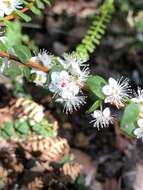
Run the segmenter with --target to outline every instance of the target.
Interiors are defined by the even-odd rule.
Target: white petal
[[[57,59],[60,64],[63,65],[64,65],[64,60],[59,57]]]
[[[139,119],[137,122],[137,123],[139,127],[143,127],[143,119]]]
[[[143,114],[143,103],[141,103],[139,104],[140,112],[142,112]]]
[[[30,58],[31,61],[38,61],[38,59],[35,55],[34,57]]]
[[[106,95],[108,96],[112,94],[111,88],[110,85],[106,85],[102,88],[102,92]]]
[[[58,87],[53,83],[49,84],[49,90],[52,92],[57,92],[58,91]]]
[[[51,80],[54,82],[59,82],[59,76],[60,78],[59,73],[60,72],[52,72],[51,76]]]
[[[50,67],[50,65],[52,62],[52,56],[48,54],[45,52],[41,53],[39,53],[38,56],[41,61],[45,67]]]
[[[10,15],[14,10],[10,7],[11,8],[5,8],[5,13],[6,15]]]
[[[61,71],[60,74],[60,78],[65,80],[69,80],[70,78],[69,74],[67,74],[69,73],[65,71]]]
[[[138,137],[136,138],[141,138],[142,136],[142,132],[141,128],[138,128],[134,130],[134,134]]]
[[[97,118],[101,116],[102,112],[99,110],[98,110],[94,111],[95,112],[91,115],[95,118]]]
[[[113,78],[109,78],[108,82],[110,83],[108,84],[114,87],[117,87],[118,85],[117,81]]]
[[[108,107],[104,109],[103,112],[103,116],[106,117],[110,117],[110,109]]]
[[[72,82],[68,84],[68,90],[72,92],[73,92],[74,95],[77,95],[78,94],[80,89],[79,90],[79,86],[78,86]]]
[[[1,8],[0,10],[0,16],[3,17],[4,16],[4,12]]]
[[[66,90],[62,91],[61,96],[63,99],[72,99],[73,95],[74,94],[69,91],[64,91]]]
[[[61,98],[59,98],[55,100],[57,101],[55,102],[63,103],[65,101]]]
[[[112,103],[114,99],[114,97],[110,96],[108,97],[106,97],[104,101],[106,103]]]

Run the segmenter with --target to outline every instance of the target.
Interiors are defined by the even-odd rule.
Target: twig
[[[30,60],[28,60],[28,62],[24,65],[30,67],[31,68],[35,68],[36,69],[47,73],[49,69],[48,68],[41,65],[34,61]],[[0,57],[4,58],[8,58],[9,60],[13,60],[17,62],[18,62],[23,65],[24,63],[21,62],[19,58],[14,55],[10,54],[6,52],[1,52],[0,50]]]
[[[33,68],[38,70],[40,71],[42,71],[46,73],[50,70],[48,68],[43,66],[36,62],[31,60],[28,60],[28,62],[24,64],[25,63],[21,62],[21,60],[17,57],[16,56],[9,53],[0,51],[0,57],[10,59],[8,60],[13,60],[21,64],[22,65],[28,66],[29,68]],[[80,88],[81,89],[82,89],[88,92],[89,90],[85,85],[80,82],[77,81],[76,83]]]
[[[25,7],[21,10],[19,11],[22,13],[23,13],[27,12],[30,8],[31,7],[32,7],[35,2],[35,0],[32,0],[34,1],[30,3]],[[9,15],[3,18],[6,20],[12,20],[16,17],[19,16],[14,13],[11,15]]]

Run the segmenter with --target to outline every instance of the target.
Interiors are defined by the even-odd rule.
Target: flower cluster
[[[68,72],[63,70],[64,71],[58,72],[53,72],[51,76],[51,82],[49,86],[49,90],[57,95],[58,95],[58,97],[56,101],[59,102],[64,103],[64,109],[66,113],[69,112],[71,113],[73,110],[74,108],[75,110],[80,107],[80,105],[85,103],[85,97],[83,96],[79,96],[80,89],[78,85],[76,85],[76,81],[72,80],[72,78],[69,74]]]
[[[72,54],[68,54],[64,55],[64,58],[55,57],[47,52],[45,51],[41,51],[35,56],[30,59],[31,63],[35,64],[35,63],[45,67],[43,71],[34,69],[31,69],[31,78],[35,84],[39,86],[43,86],[53,93],[53,97],[55,101],[63,104],[65,113],[70,113],[74,111],[72,110],[77,110],[81,105],[85,104],[86,97],[84,96],[82,91],[83,87],[85,87],[90,90],[98,96],[97,104],[95,104],[96,109],[100,106],[100,109],[96,110],[92,108],[91,110],[95,110],[91,115],[94,119],[90,122],[95,124],[92,125],[98,128],[108,127],[109,125],[114,123],[115,119],[111,113],[110,108],[106,107],[102,111],[102,104],[107,103],[115,106],[119,109],[125,107],[128,103],[133,102],[138,103],[140,110],[139,118],[137,122],[138,126],[134,131],[134,133],[138,138],[143,137],[143,90],[139,89],[136,97],[131,99],[131,90],[128,79],[123,79],[123,77],[117,81],[113,78],[109,78],[107,85],[105,81],[102,77],[90,76],[89,78],[89,66],[84,62],[88,60],[83,60],[74,53]],[[9,64],[5,64],[1,66],[1,73],[4,66]],[[94,82],[95,79],[100,80]],[[48,71],[50,71],[49,73],[45,73]],[[46,67],[46,72],[44,71]]]
[[[105,103],[109,103],[116,106],[118,109],[125,106],[125,98],[130,97],[131,90],[130,88],[128,79],[124,79],[122,78],[116,81],[114,78],[109,78],[108,80],[108,84],[104,86],[103,85],[102,91],[105,97],[104,102]],[[107,127],[110,125],[108,124],[113,124],[114,120],[114,118],[115,117],[111,116],[110,110],[108,107],[103,110],[104,111],[96,110],[92,115],[92,117],[95,119],[91,122],[94,122],[94,125],[92,126],[99,128]]]
[[[23,4],[19,1],[21,0],[1,0],[0,3],[0,16],[3,17],[5,16],[3,15],[9,15],[15,11],[16,9],[20,9],[21,8],[21,4]]]
[[[68,55],[63,59],[59,58],[57,59],[62,68],[62,70],[60,71],[56,71],[51,74],[51,82],[49,86],[49,90],[54,93],[57,97],[56,101],[64,104],[64,109],[66,113],[70,112],[70,114],[73,110],[77,110],[80,106],[81,105],[85,103],[85,95],[84,97],[81,93],[81,87],[83,84],[87,79],[89,74],[89,70],[87,66],[83,65],[84,60],[77,58],[75,54],[70,54],[72,55]]]
[[[76,110],[82,105],[85,103],[85,96],[82,95],[81,87],[83,86],[85,81],[87,80],[89,73],[89,71],[88,66],[83,64],[86,61],[79,58],[74,54],[72,54],[66,55],[64,59],[59,58],[59,57],[54,61],[52,60],[55,60],[53,56],[49,54],[45,51],[38,53],[38,55],[34,57],[31,58],[31,61],[34,61],[46,67],[51,70],[50,79],[49,83],[48,88],[53,94],[54,92],[54,97],[56,98],[56,102],[60,102],[60,103],[64,104],[64,110],[66,113],[70,112],[70,113],[74,110]],[[36,75],[33,82],[37,85],[42,86],[46,84],[47,78],[48,75],[42,71],[39,71],[35,69],[31,69],[31,74],[36,74]],[[54,69],[58,67],[61,69],[57,70]],[[53,66],[56,65],[56,67]]]

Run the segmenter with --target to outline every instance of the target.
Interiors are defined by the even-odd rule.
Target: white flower
[[[80,88],[73,82],[70,75],[66,71],[62,71],[60,72],[53,72],[51,75],[51,82],[49,86],[49,90],[59,96],[56,101],[64,104],[64,110],[66,113],[70,112],[70,114],[73,110],[77,110],[80,106],[81,105],[85,103],[85,97],[83,96],[79,96],[78,93],[80,92]]]
[[[105,99],[105,103],[110,103],[116,105],[117,108],[125,106],[124,105],[124,97],[129,97],[129,93],[131,92],[130,87],[128,81],[128,79],[125,79],[121,78],[121,79],[116,81],[115,79],[111,78],[109,78],[108,83],[108,85],[105,85],[102,89],[103,92],[106,97]]]
[[[79,87],[75,84],[71,82],[72,83],[70,83],[63,89],[62,89],[61,93],[61,97],[56,100],[56,101],[64,104],[64,109],[65,113],[69,113],[67,112],[71,113],[74,111],[72,110],[77,110],[79,107],[85,103],[85,98],[86,97],[77,95],[79,92]]]
[[[139,105],[140,112],[139,115],[142,119],[143,117],[143,89],[142,89],[138,87],[137,93],[135,93],[135,98],[132,98],[131,100]]]
[[[142,89],[139,87],[138,86],[137,93],[133,93],[135,94],[135,98],[132,98],[132,101],[136,103],[138,103],[143,102],[143,89]]]
[[[52,92],[57,93],[61,95],[62,90],[66,88],[67,88],[67,87],[71,81],[70,75],[67,73],[69,72],[63,71],[59,72],[52,72],[51,77],[51,82],[49,86],[49,90]]]
[[[142,138],[143,141],[143,127],[139,127],[141,128],[136,128],[134,131],[134,135],[138,138]]]
[[[141,119],[138,119],[137,123],[139,127],[143,127],[143,119],[139,118]]]
[[[36,61],[46,67],[50,69],[51,69],[52,65],[52,62],[53,56],[49,54],[45,51],[40,51],[42,52],[39,52],[37,56],[31,58],[31,60]]]
[[[143,119],[141,118],[139,119],[138,119],[137,123],[139,128],[136,128],[134,131],[135,136],[138,138],[142,138],[143,141]]]
[[[103,112],[99,110],[94,111],[94,114],[93,112],[92,116],[94,119],[94,120],[90,122],[94,122],[94,125],[93,126],[98,128],[98,130],[101,126],[101,128],[106,127],[110,126],[109,125],[109,124],[113,124],[113,118],[110,113],[110,109],[108,107],[104,109]]]
[[[88,77],[90,72],[89,73],[89,68],[87,66],[84,62],[86,61],[82,59],[77,57],[75,54],[68,54],[70,55],[66,56],[65,60],[64,60],[60,58],[58,58],[59,63],[65,68],[63,69],[66,69],[74,78],[80,82],[84,82],[86,81]]]
[[[64,97],[60,98],[59,97],[56,101],[64,104],[64,109],[65,113],[69,113],[67,112],[72,113],[73,111],[74,110],[75,110],[79,109],[81,105],[85,104],[85,97],[83,96],[69,96],[68,94],[66,98],[66,94]]]
[[[41,71],[35,70],[37,69],[32,69],[31,72],[31,74],[35,73],[36,75],[36,76],[33,82],[37,85],[39,86],[43,86],[44,82],[45,84],[47,79],[47,74]]]
[[[49,54],[45,51],[39,53],[38,54],[37,58],[42,62],[43,66],[50,68],[51,68],[52,64],[51,66],[52,62],[52,60],[53,56]]]
[[[0,16],[3,17],[5,16],[3,15],[9,15],[14,11],[17,9],[21,8],[21,2],[18,0],[0,0]]]

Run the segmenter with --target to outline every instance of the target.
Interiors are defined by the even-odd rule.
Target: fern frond
[[[92,23],[90,27],[85,35],[85,36],[81,42],[82,43],[78,45],[76,49],[76,53],[81,57],[83,57],[88,58],[91,52],[92,54],[100,43],[101,39],[104,34],[108,23],[110,22],[112,13],[114,12],[114,5],[113,0],[105,0],[104,4],[100,7],[99,11],[99,15],[97,16],[96,14],[95,18]]]

